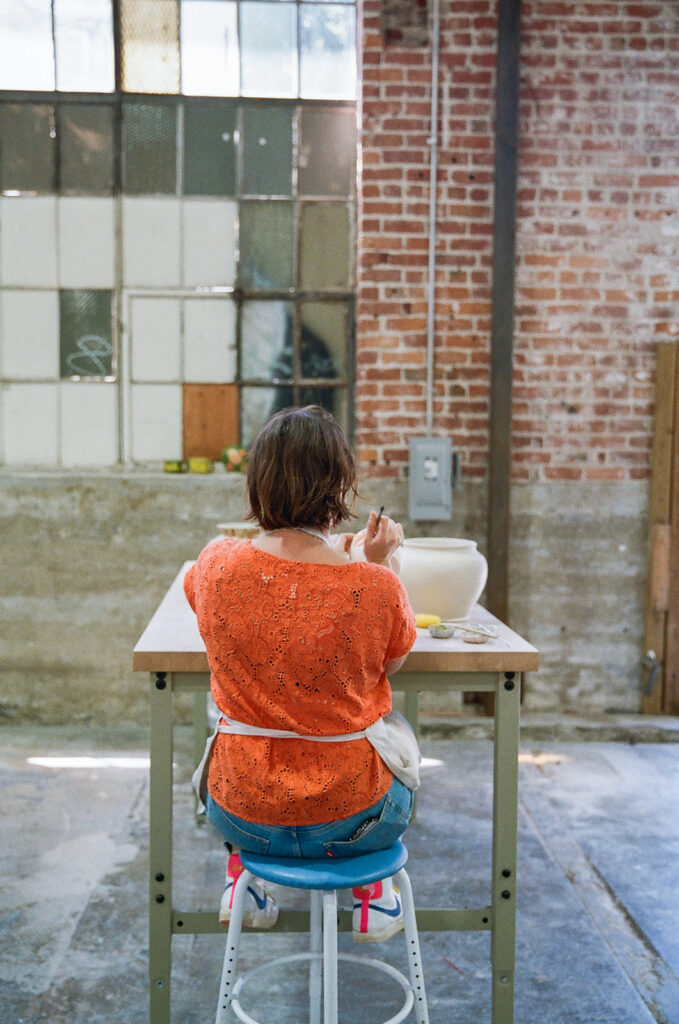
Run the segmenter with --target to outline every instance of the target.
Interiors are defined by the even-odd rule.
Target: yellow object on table
[[[210,458],[204,457],[190,457],[188,461],[189,469],[191,473],[205,474],[213,472],[214,468],[214,463]]]
[[[415,616],[417,628],[426,628],[431,625],[438,625],[441,621],[440,615],[420,613]]]

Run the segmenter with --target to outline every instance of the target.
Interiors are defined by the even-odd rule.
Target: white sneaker
[[[265,891],[261,880],[253,878],[248,886],[245,898],[242,922],[245,927],[258,928],[264,929],[273,927],[277,922],[279,911],[278,903],[270,894]],[[231,854],[228,860],[226,878],[226,886],[220,902],[219,919],[220,924],[229,924],[236,882],[244,868],[237,853]]]
[[[399,892],[392,884],[391,879],[385,879],[369,885],[352,889],[355,900],[352,919],[353,939],[357,942],[382,942],[403,929],[404,925],[402,904]]]

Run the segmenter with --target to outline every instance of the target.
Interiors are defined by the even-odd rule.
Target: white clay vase
[[[462,538],[446,538],[430,537],[405,539],[402,550],[402,560],[399,574],[408,594],[413,609],[416,614],[427,613],[439,615],[443,620],[467,619],[480,596],[487,580],[488,566],[486,559],[478,549],[475,541]]]

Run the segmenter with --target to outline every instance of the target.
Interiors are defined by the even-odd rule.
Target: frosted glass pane
[[[50,0],[6,0],[2,5],[2,23],[0,31],[0,89],[54,91],[55,83],[51,4]]]
[[[302,231],[300,273],[301,286],[306,289],[349,288],[351,279],[351,262],[349,238],[349,209],[343,205],[316,202],[304,204],[302,214]]]
[[[61,385],[60,417],[61,421],[61,464],[66,468],[80,466],[111,466],[117,462],[118,453],[117,404],[117,389],[114,384],[98,383],[70,383]]]
[[[296,5],[244,0],[241,4],[241,38],[242,94],[250,96],[268,96],[289,97],[298,95],[297,74],[296,22]]]
[[[58,384],[9,384],[3,390],[2,416],[3,422],[4,458],[7,465],[21,465],[56,466],[58,458]]]
[[[123,203],[123,280],[125,285],[167,288],[181,286],[181,256],[180,233],[181,205],[176,199],[142,198],[124,198]]]
[[[235,241],[237,205],[234,201],[205,200],[186,200],[183,205],[184,217],[183,242],[184,282],[185,286],[230,286],[234,284],[236,268]]]
[[[110,198],[78,197],[59,197],[58,202],[58,215],[59,227],[58,242],[60,285],[65,288],[115,288],[115,213],[114,200]]]
[[[237,18],[237,5],[235,0],[181,0],[181,72],[182,92],[187,95],[216,96],[237,96],[239,92],[239,64]]]
[[[125,91],[149,93],[178,93],[180,86],[179,37],[179,6],[174,0],[121,0],[122,74],[122,86]]]
[[[131,320],[130,337],[132,372],[132,380],[150,382],[169,381],[179,382],[181,375],[181,303],[180,299],[157,297],[134,297],[131,301]]]
[[[346,373],[346,363],[348,324],[348,309],[346,303],[308,302],[301,305],[301,344],[300,348],[301,376],[307,378],[343,378]]]
[[[241,333],[241,380],[252,379],[276,380],[293,379],[293,359],[292,336],[293,304],[277,300],[244,302],[242,308]]]
[[[57,89],[62,91],[109,92],[114,89],[114,62],[111,0],[54,0],[56,71]]]
[[[275,290],[293,287],[293,209],[291,203],[275,201],[241,202],[240,209],[240,286],[256,289]]]
[[[59,376],[59,338],[58,334],[59,312],[58,294],[56,290],[2,289],[0,293],[0,332],[2,340],[1,376],[11,379],[46,379],[57,380]]]
[[[307,97],[350,99],[356,97],[356,40],[355,11],[353,7],[335,5],[305,4],[300,8],[300,96]]]
[[[187,299],[184,304],[184,381],[199,383],[231,383],[236,378],[235,305],[232,300]]]
[[[56,200],[54,196],[26,196],[22,197],[0,197],[0,285],[57,287]]]
[[[182,459],[182,396],[181,385],[159,384],[136,384],[131,387],[132,460],[143,462]]]

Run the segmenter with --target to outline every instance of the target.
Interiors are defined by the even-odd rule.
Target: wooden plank
[[[669,588],[669,565],[672,457],[676,399],[677,357],[677,345],[673,342],[659,344],[657,351],[654,425],[649,516],[650,538],[644,637],[644,654],[652,651],[663,666],[650,694],[642,694],[642,713],[659,714],[663,706],[665,646],[669,592],[663,600],[657,590],[663,586],[661,562],[664,552],[668,561],[667,584]],[[657,532],[660,527],[665,527],[664,531]]]
[[[666,713],[675,715],[679,714],[679,359],[676,355],[675,345],[674,392],[674,411],[671,470],[670,519],[670,552],[668,569],[670,582],[665,642],[665,662],[662,710]]]
[[[240,437],[239,418],[239,389],[237,384],[183,384],[183,457],[187,459],[194,456],[206,456],[216,461],[219,460],[222,450],[229,445],[238,445]]]
[[[500,0],[498,11],[497,72],[494,197],[490,396],[488,545],[489,573],[487,597],[490,610],[504,621],[507,617],[508,605],[512,398],[515,267],[515,236],[520,58],[520,0]]]

